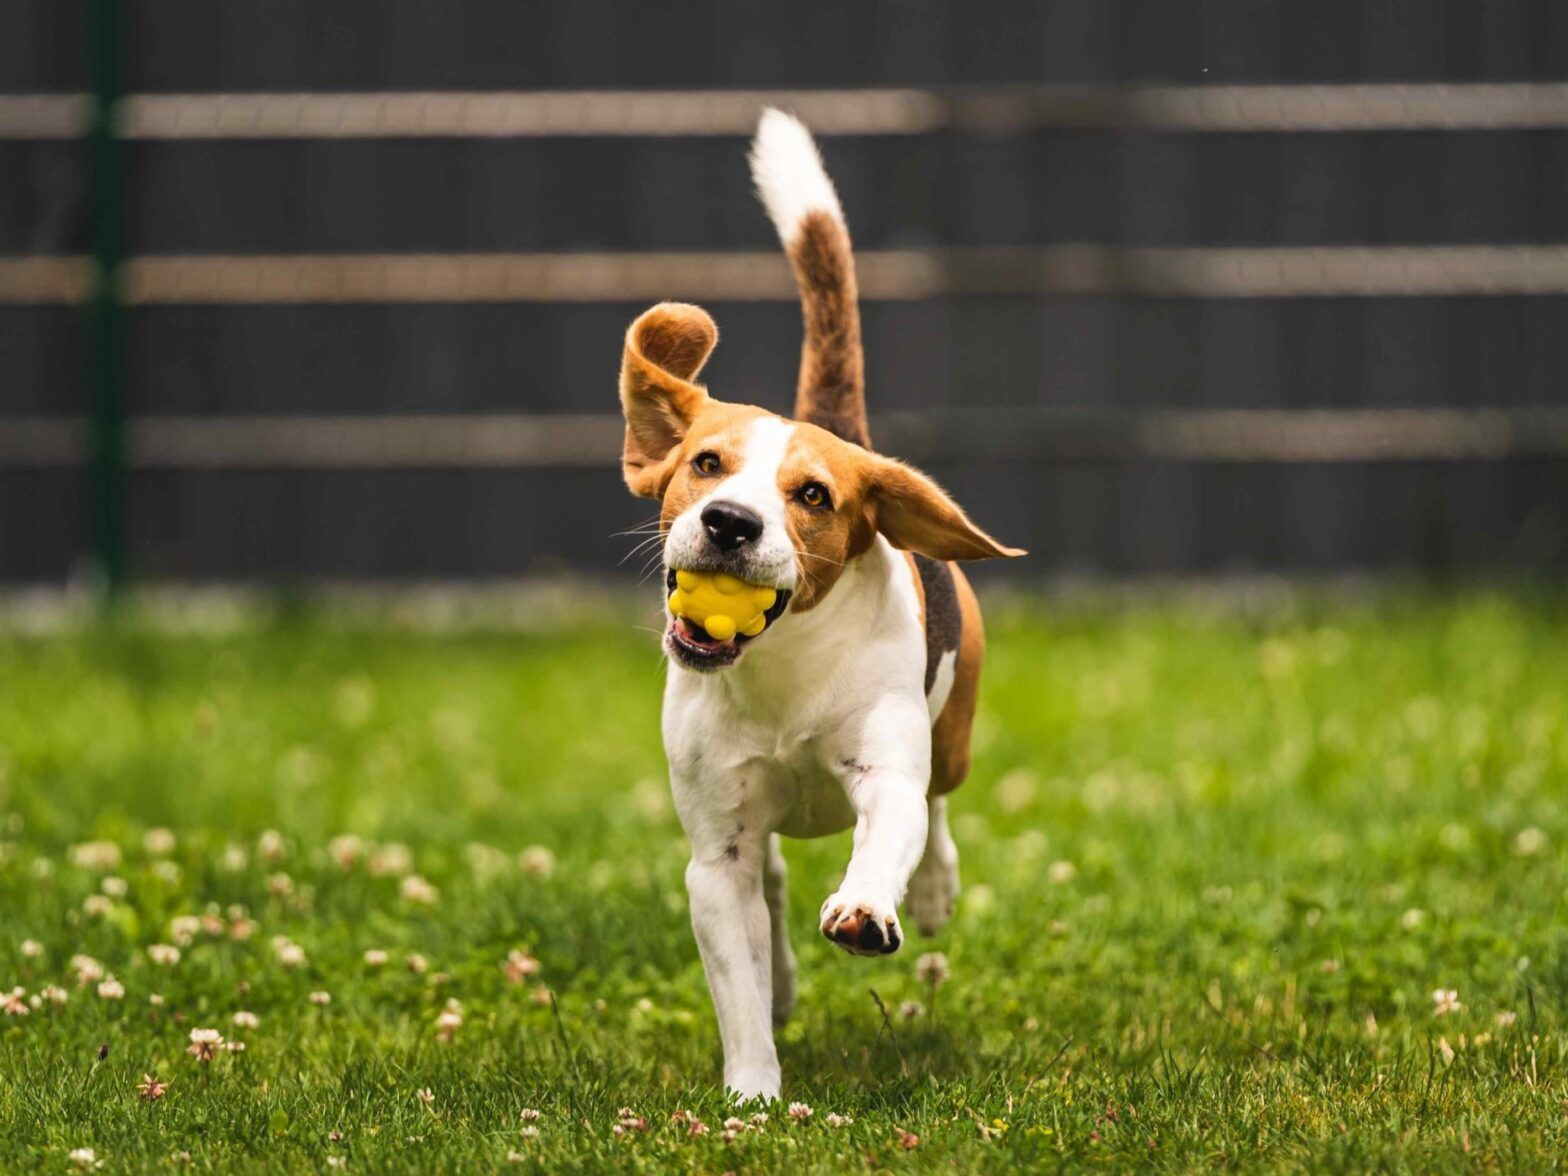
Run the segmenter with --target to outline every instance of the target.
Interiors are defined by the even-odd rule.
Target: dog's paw
[[[775,1101],[781,1096],[781,1077],[778,1065],[741,1070],[726,1076],[725,1085],[730,1099],[736,1106],[756,1102],[765,1103]]]
[[[841,892],[829,897],[822,907],[819,923],[823,935],[852,954],[870,956],[891,954],[901,947],[904,936],[892,904],[866,900]]]

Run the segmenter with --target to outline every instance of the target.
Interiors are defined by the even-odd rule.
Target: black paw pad
[[[885,940],[884,931],[881,925],[872,919],[866,917],[862,922],[856,946],[867,952],[880,952],[886,950],[884,946]]]

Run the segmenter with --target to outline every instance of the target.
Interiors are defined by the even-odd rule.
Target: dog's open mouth
[[[756,637],[738,633],[725,640],[716,639],[699,623],[685,617],[671,617],[667,643],[672,655],[689,668],[703,670],[718,669],[734,664],[740,656],[746,644]],[[774,603],[763,613],[765,631],[787,608],[792,593],[788,590],[779,589]],[[667,590],[674,591],[677,571],[670,570],[667,575]]]

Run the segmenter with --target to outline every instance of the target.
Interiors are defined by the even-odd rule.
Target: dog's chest
[[[757,723],[705,713],[681,723],[678,708],[675,722],[667,724],[666,733],[677,803],[690,834],[700,827],[721,834],[732,827],[774,830],[792,837],[813,837],[835,833],[854,824],[854,814],[841,783],[832,770],[828,740],[813,731],[782,732]]]
[[[781,833],[794,838],[810,838],[838,832],[854,824],[855,816],[842,785],[827,764],[821,746],[814,741],[804,740],[792,746],[779,748],[765,764],[764,773],[767,801],[775,814],[774,828]]]

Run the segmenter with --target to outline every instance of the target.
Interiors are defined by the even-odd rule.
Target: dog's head
[[[849,561],[866,552],[879,532],[896,547],[945,561],[1023,555],[988,536],[930,479],[907,465],[862,449],[814,425],[786,419],[756,407],[719,402],[693,381],[717,342],[717,330],[709,314],[695,306],[665,302],[642,314],[627,331],[619,391],[626,425],[622,473],[636,495],[660,500],[665,572],[672,583],[677,570],[725,572],[747,582],[774,587],[779,595],[766,616],[768,627],[787,611],[804,612],[818,605],[835,586]],[[672,617],[665,641],[671,657],[691,669],[710,670],[734,664],[749,639],[741,635],[720,643],[688,621]]]

